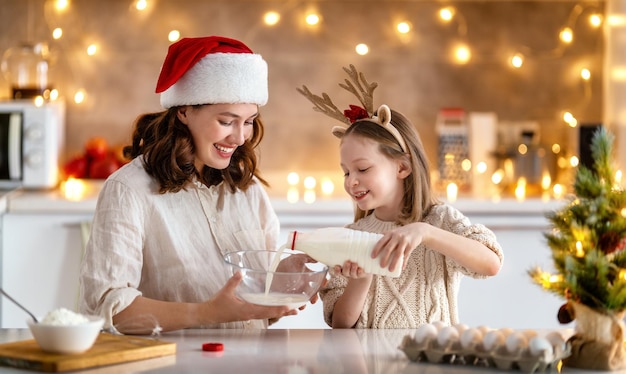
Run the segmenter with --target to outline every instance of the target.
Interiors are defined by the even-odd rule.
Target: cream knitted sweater
[[[422,324],[440,321],[450,324],[459,324],[457,298],[462,276],[467,275],[477,279],[486,277],[471,272],[454,261],[420,244],[412,253],[400,277],[396,278],[374,275],[360,316],[355,326],[357,328],[416,328]],[[432,225],[480,242],[496,253],[502,263],[503,257],[502,250],[493,232],[481,224],[473,224],[459,211],[450,205],[442,204],[433,207],[424,221]],[[335,304],[347,285],[348,279],[340,275],[332,276],[326,287],[320,293],[323,303],[325,321],[330,325]],[[397,227],[396,223],[379,220],[372,214],[346,227],[370,232],[381,233]]]

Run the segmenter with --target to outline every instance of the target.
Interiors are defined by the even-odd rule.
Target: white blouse
[[[229,277],[221,255],[230,251],[276,249],[279,232],[279,223],[265,190],[258,181],[245,191],[230,192],[227,188],[223,189],[223,210],[217,209],[221,186],[208,187],[198,182],[176,193],[159,194],[157,182],[144,171],[142,157],[138,157],[117,171],[106,180],[99,195],[90,235],[85,252],[80,275],[80,310],[84,313],[102,315],[105,319],[105,328],[111,327],[113,316],[128,307],[138,295],[163,301],[186,302],[202,302],[208,300],[222,288]],[[225,323],[202,327],[215,328],[265,328],[268,324],[266,320]]]

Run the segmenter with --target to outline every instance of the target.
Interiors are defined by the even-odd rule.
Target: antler
[[[350,120],[344,116],[343,112],[339,110],[326,93],[322,93],[322,97],[321,97],[310,92],[310,91],[304,84],[302,88],[296,88],[298,92],[304,96],[315,105],[314,110],[322,113],[330,117],[350,125]]]
[[[352,82],[345,78],[345,84],[338,84],[343,88],[352,93],[357,97],[370,116],[374,113],[373,98],[373,91],[378,85],[376,82],[368,83],[363,73],[359,73],[356,69],[354,65],[350,64],[350,69],[343,67],[344,71],[348,74],[352,81]],[[363,85],[359,82],[359,78],[363,82]]]
[[[343,69],[349,76],[351,80],[345,79],[345,83],[339,83],[339,86],[355,95],[363,106],[361,110],[365,110],[365,115],[370,117],[374,114],[373,97],[373,91],[378,85],[376,82],[368,83],[363,73],[359,73],[353,64],[349,64],[350,68],[343,67]],[[347,111],[348,112],[339,110],[326,93],[322,93],[321,97],[312,93],[304,84],[301,88],[296,88],[298,92],[304,96],[315,105],[313,109],[350,126],[353,120],[364,118],[365,116],[358,113],[359,117],[351,118],[352,105],[350,105],[351,110]]]

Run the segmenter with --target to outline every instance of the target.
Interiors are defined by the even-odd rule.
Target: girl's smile
[[[401,204],[403,197],[403,178],[407,176],[400,162],[392,159],[380,152],[378,142],[356,135],[351,134],[343,138],[340,151],[341,161],[341,166],[344,172],[344,188],[356,203],[360,210],[375,210],[377,217],[384,219],[394,220],[398,213],[398,208]]]
[[[364,191],[362,192],[358,192],[353,195],[354,197],[354,199],[358,200],[363,198],[367,195],[369,191]]]

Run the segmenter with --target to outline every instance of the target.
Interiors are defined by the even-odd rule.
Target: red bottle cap
[[[221,343],[204,343],[202,346],[202,350],[205,351],[216,352],[223,351],[224,349],[224,345]]]
[[[297,231],[294,231],[290,233],[290,239],[289,237],[288,241],[291,241],[291,245],[290,249],[292,250],[296,249],[295,248],[296,237],[298,233]]]

